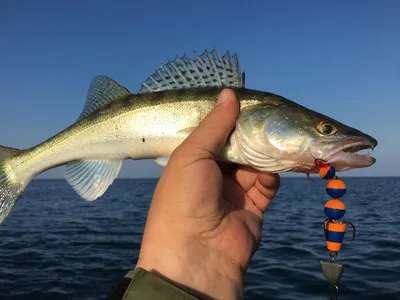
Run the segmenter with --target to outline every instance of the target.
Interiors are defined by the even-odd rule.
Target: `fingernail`
[[[226,90],[223,90],[220,94],[217,101],[217,105],[223,104],[228,98],[228,92],[227,94]]]

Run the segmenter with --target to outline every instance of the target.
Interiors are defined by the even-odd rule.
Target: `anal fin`
[[[88,200],[94,200],[103,195],[119,174],[123,160],[88,160],[86,161],[80,161],[69,163],[66,168],[65,175],[66,180],[83,199]]]

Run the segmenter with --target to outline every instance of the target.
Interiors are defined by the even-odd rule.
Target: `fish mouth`
[[[377,141],[373,139],[361,139],[363,140],[354,141],[354,140],[344,145],[337,148],[329,154],[329,155],[325,160],[332,165],[338,171],[343,171],[355,168],[359,168],[368,167],[374,164],[376,160],[371,154],[372,150],[377,146]],[[370,150],[365,154],[359,152],[364,150]]]

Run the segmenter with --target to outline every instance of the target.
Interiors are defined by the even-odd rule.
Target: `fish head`
[[[315,125],[309,136],[314,138],[309,147],[311,155],[316,159],[319,159],[332,165],[338,172],[358,168],[363,168],[371,166],[377,161],[371,154],[371,151],[376,147],[378,143],[376,139],[357,129],[351,127],[333,119],[321,114],[315,114],[314,121]],[[365,153],[361,150],[372,150]]]
[[[356,153],[365,149],[373,149],[377,144],[377,140],[366,134],[329,117],[285,99],[282,100],[248,107],[243,109],[237,123],[236,143],[244,158],[252,165],[261,170],[281,172],[285,171],[302,172],[307,172],[314,166],[316,159],[329,163],[338,171],[344,171],[357,168],[369,167],[375,163],[376,159],[369,154]]]

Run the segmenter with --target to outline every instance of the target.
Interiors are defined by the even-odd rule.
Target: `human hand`
[[[155,273],[179,287],[200,297],[210,299],[243,299],[244,274],[247,269],[252,256],[259,246],[263,221],[263,212],[267,209],[279,186],[279,175],[259,172],[249,167],[240,167],[218,163],[215,159],[222,148],[234,126],[239,113],[238,101],[232,90],[225,89],[221,93],[215,108],[180,146],[173,153],[159,181],[150,207],[137,266]]]

